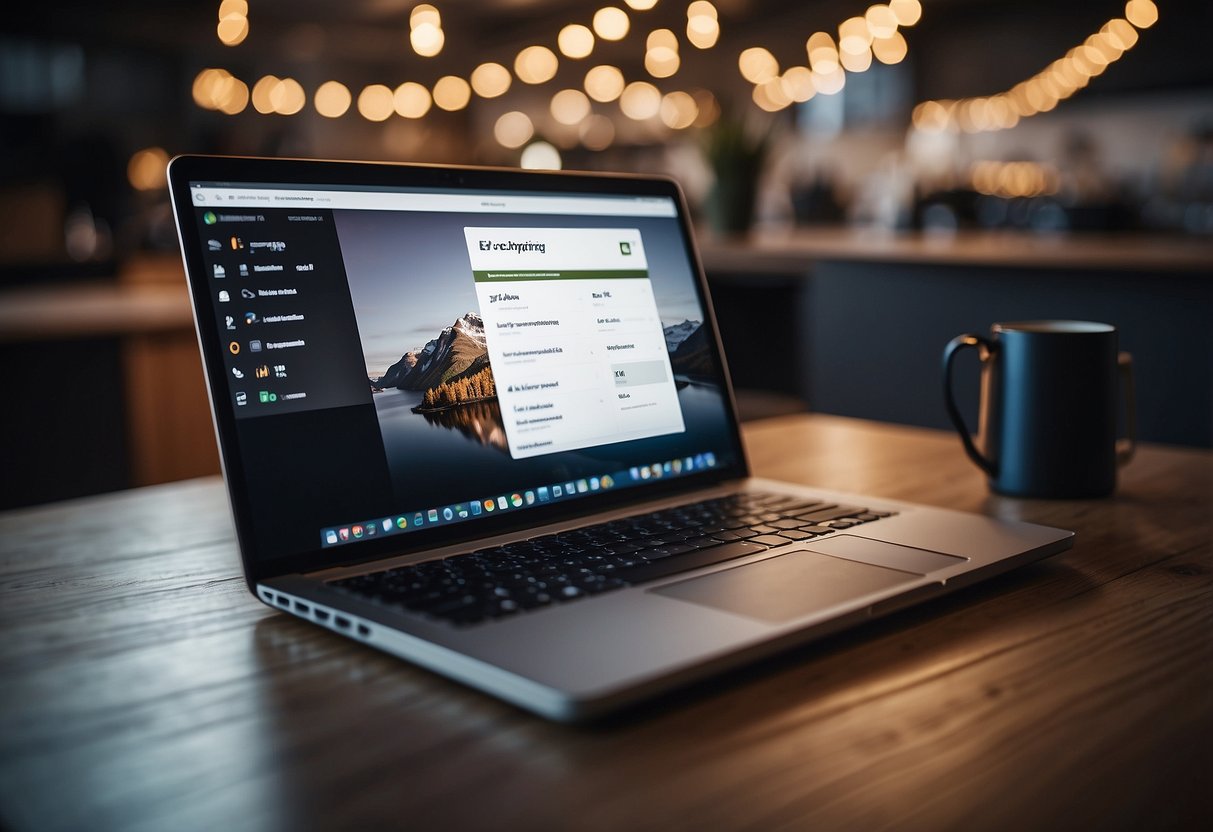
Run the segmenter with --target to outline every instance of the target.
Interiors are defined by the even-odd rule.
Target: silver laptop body
[[[1071,547],[1073,534],[1062,530],[749,477],[712,308],[677,185],[659,178],[192,156],[170,163],[170,184],[228,488],[248,586],[262,602],[558,721],[589,719],[716,672],[937,596]]]

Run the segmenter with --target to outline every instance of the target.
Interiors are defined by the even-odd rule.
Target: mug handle
[[[1136,426],[1135,393],[1133,367],[1131,353],[1121,351],[1118,355],[1118,367],[1120,372],[1126,409],[1125,423],[1127,436],[1116,440],[1116,457],[1118,465],[1123,466],[1131,460],[1134,454],[1136,445]]]
[[[979,355],[982,361],[986,361],[995,349],[994,344],[979,335],[971,334],[963,334],[952,339],[945,348],[943,355],[943,384],[945,405],[950,418],[960,436],[965,451],[972,461],[992,478],[997,476],[996,466],[977,449],[955,401],[952,383],[952,370],[955,357],[960,350],[969,347],[979,348]]]

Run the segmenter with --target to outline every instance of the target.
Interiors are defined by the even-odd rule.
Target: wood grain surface
[[[1116,497],[1095,501],[1027,501],[991,496],[951,435],[811,414],[755,423],[745,431],[756,474],[1073,528],[1079,535],[1071,553],[686,690],[593,726],[573,728],[551,724],[383,654],[262,607],[244,589],[222,484],[211,478],[0,515],[0,827],[13,830],[374,829],[1030,829],[1213,829],[1213,454],[1147,446],[1126,470]]]

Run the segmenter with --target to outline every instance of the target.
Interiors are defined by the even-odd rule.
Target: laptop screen
[[[202,263],[190,263],[199,324],[218,334],[218,355],[208,356],[215,406],[231,417],[235,435],[224,443],[229,470],[235,459],[243,475],[257,559],[328,550],[335,564],[381,548],[367,543],[392,538],[405,551],[415,543],[478,536],[501,526],[503,514],[537,523],[565,508],[591,508],[609,493],[635,493],[740,465],[732,416],[711,330],[673,196],[192,181],[188,196]]]

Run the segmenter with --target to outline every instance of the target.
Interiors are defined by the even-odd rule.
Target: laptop
[[[225,476],[248,587],[266,605],[454,679],[556,721],[592,718],[732,666],[923,601],[1067,549],[1074,535],[1068,531],[750,477],[724,357],[683,196],[673,180],[655,177],[294,160],[181,156],[169,164],[170,186]]]

